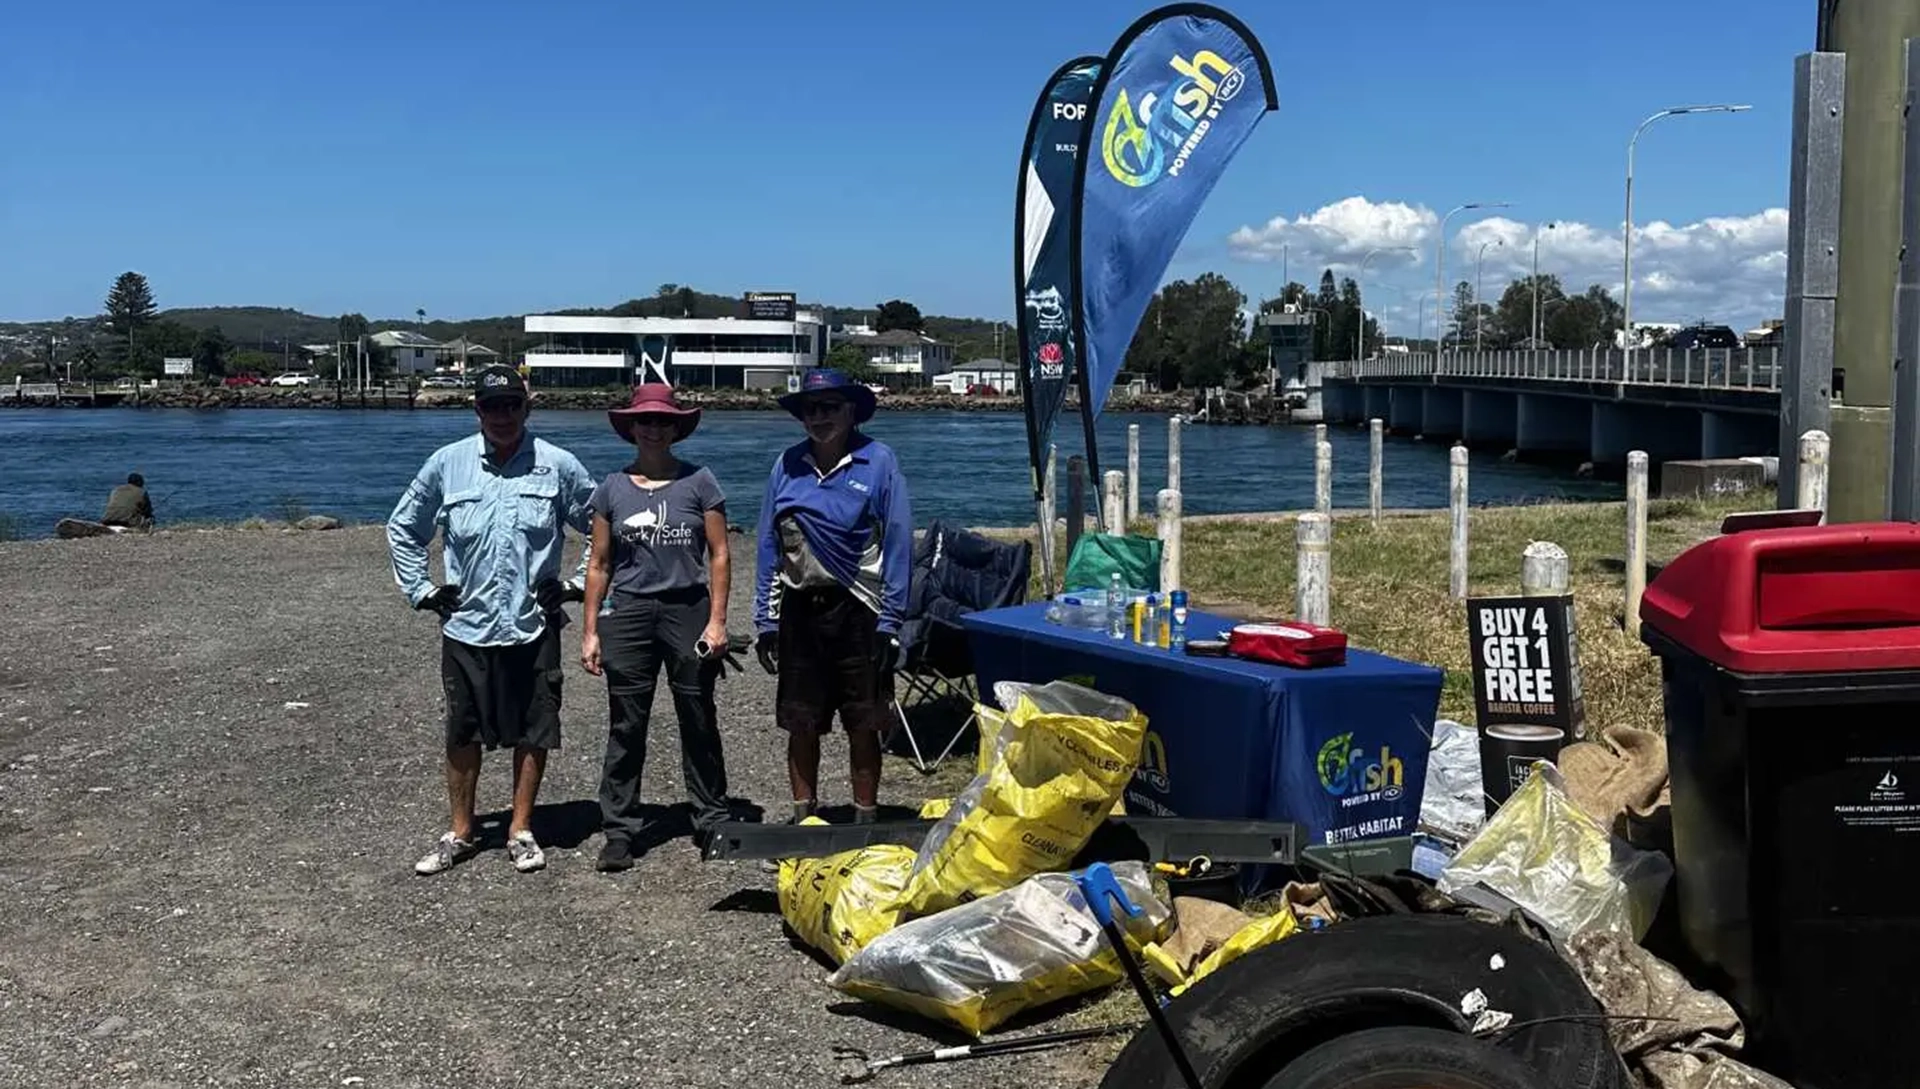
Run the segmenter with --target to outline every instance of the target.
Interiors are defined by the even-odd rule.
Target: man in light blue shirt
[[[442,872],[475,852],[474,804],[483,748],[514,748],[514,783],[508,849],[515,868],[525,873],[544,867],[544,854],[529,826],[549,750],[560,747],[561,662],[559,644],[563,601],[581,600],[579,576],[563,585],[559,577],[567,525],[584,535],[590,533],[593,481],[574,454],[527,434],[528,398],[525,383],[514,369],[498,365],[479,372],[474,389],[480,432],[434,451],[411,483],[386,523],[394,579],[413,607],[442,617],[442,677],[446,700],[446,751],[451,827],[414,867],[422,875]],[[445,582],[437,585],[429,579],[428,548],[437,527],[442,535]]]

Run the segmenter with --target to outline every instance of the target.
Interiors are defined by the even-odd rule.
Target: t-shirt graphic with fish
[[[724,493],[709,469],[684,463],[674,480],[649,487],[638,486],[625,471],[608,475],[593,493],[591,504],[595,512],[609,519],[613,549],[613,567],[610,591],[613,596],[643,596],[707,585],[706,514],[710,511],[724,512]]]

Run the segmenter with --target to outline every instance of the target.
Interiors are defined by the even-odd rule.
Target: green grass
[[[1473,509],[1469,527],[1469,592],[1474,595],[1517,594],[1522,551],[1533,541],[1551,541],[1568,551],[1578,630],[1584,695],[1590,727],[1616,723],[1660,730],[1662,722],[1658,662],[1623,630],[1625,515],[1622,503],[1585,503]],[[1440,714],[1471,723],[1472,686],[1464,606],[1448,595],[1449,519],[1442,513],[1385,518],[1377,528],[1363,518],[1336,518],[1332,560],[1331,619],[1356,645],[1445,668]],[[1295,572],[1293,521],[1201,523],[1187,528],[1182,575],[1199,608],[1240,618],[1292,616]],[[1772,493],[1758,493],[1723,501],[1655,501],[1648,510],[1649,561],[1661,563],[1715,532],[1725,513],[1770,508]]]

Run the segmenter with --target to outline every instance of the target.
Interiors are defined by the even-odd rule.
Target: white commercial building
[[[541,315],[528,315],[524,321],[530,344],[524,356],[531,386],[540,387],[626,386],[645,381],[666,381],[674,385],[701,388],[785,389],[804,369],[816,365],[825,353],[825,328],[818,313],[794,310],[792,320]]]

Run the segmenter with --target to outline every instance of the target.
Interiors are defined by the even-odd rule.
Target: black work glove
[[[898,663],[900,652],[900,646],[897,635],[884,632],[877,632],[871,653],[877,676],[884,682],[890,679]]]
[[[777,633],[760,633],[755,644],[756,655],[763,669],[770,675],[777,675],[779,654],[777,644]]]
[[[439,585],[414,606],[417,610],[435,612],[444,622],[460,605],[460,588],[456,585]]]
[[[534,586],[535,597],[541,608],[548,613],[557,613],[565,603],[584,601],[584,588],[573,582],[563,583],[554,579],[548,579]]]

